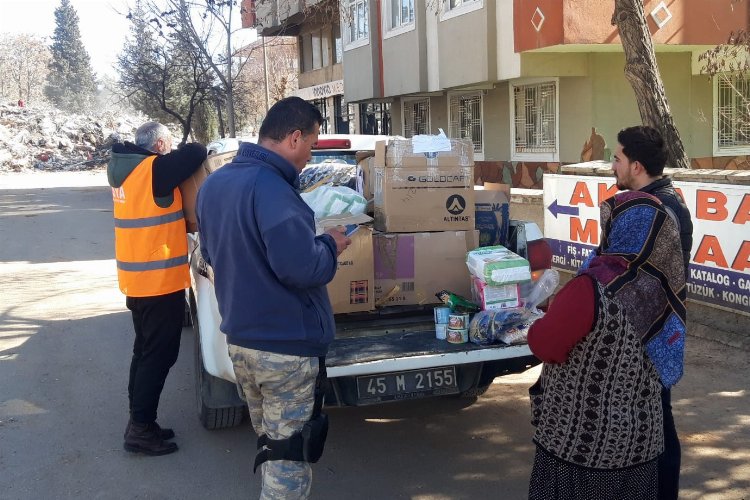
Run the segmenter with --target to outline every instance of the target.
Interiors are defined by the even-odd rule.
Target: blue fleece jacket
[[[333,337],[335,328],[332,311],[325,285],[333,279],[337,266],[335,241],[328,235],[315,236],[313,212],[298,194],[299,178],[295,167],[280,156],[256,144],[242,143],[234,160],[211,174],[200,188],[197,200],[197,212],[202,256],[213,267],[216,295],[222,320],[221,329],[230,344],[271,352],[301,356],[324,356]]]

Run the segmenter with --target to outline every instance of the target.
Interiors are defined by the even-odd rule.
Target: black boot
[[[172,440],[175,436],[173,429],[169,428],[161,428],[155,421],[153,424],[156,428],[162,440]],[[132,423],[132,419],[129,419],[123,438],[126,439],[131,425]]]
[[[154,456],[170,454],[178,450],[178,446],[174,443],[164,441],[160,436],[158,426],[153,423],[141,423],[132,421],[125,437],[124,448],[127,452],[139,453]]]

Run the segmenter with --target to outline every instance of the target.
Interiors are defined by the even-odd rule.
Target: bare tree
[[[634,91],[642,122],[659,130],[664,138],[667,146],[669,155],[668,164],[676,168],[690,168],[689,160],[686,155],[682,141],[673,119],[655,57],[653,45],[645,16],[642,0],[615,0],[615,8],[611,23],[618,28],[626,60],[625,75]]]
[[[236,86],[237,108],[242,116],[241,125],[250,127],[257,130],[269,106],[275,102],[289,95],[298,88],[298,65],[297,42],[295,37],[270,37],[265,40],[265,61],[264,56],[263,42],[259,40],[238,51],[248,61],[236,80]],[[266,91],[268,92],[268,102],[266,102]]]
[[[221,100],[226,107],[226,117],[228,132],[231,137],[236,136],[235,87],[235,81],[246,60],[238,55],[233,44],[233,37],[238,30],[241,17],[241,6],[239,0],[162,0],[158,2],[154,0],[146,0],[146,8],[151,14],[161,36],[167,38],[170,34],[181,39],[184,47],[192,47],[204,66],[209,69],[216,80],[223,95]]]
[[[162,40],[156,40],[152,32],[151,22],[143,10],[137,8],[127,16],[131,22],[131,36],[118,58],[117,67],[120,78],[119,86],[124,96],[139,110],[153,117],[169,122],[179,123],[182,129],[182,143],[186,142],[192,130],[192,122],[199,106],[208,100],[212,91],[212,80],[210,72],[189,42],[189,37],[179,36],[179,30],[172,31]],[[159,24],[158,18],[155,24]]]
[[[21,34],[17,35],[3,35],[0,39],[0,76],[0,94],[3,98],[22,99],[28,103],[44,100],[44,89],[50,56],[49,48],[44,41],[29,34]]]

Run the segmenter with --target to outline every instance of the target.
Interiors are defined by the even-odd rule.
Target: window
[[[470,139],[474,146],[475,159],[482,160],[483,156],[482,106],[482,95],[479,91],[470,93],[454,94],[449,94],[449,105],[450,137],[457,138]]]
[[[750,153],[750,75],[743,73],[724,73],[716,76],[714,82],[714,93],[715,97],[714,114],[715,133],[714,142],[714,154],[721,155],[746,154]]]
[[[318,108],[323,118],[323,122],[320,126],[319,133],[322,134],[326,134],[330,133],[329,128],[329,119],[328,112],[327,99],[323,98],[321,99],[316,99],[309,101]]]
[[[526,84],[514,84],[510,85],[511,99],[512,160],[549,161],[558,161],[559,156],[558,133],[558,86],[556,81],[530,82]]]
[[[368,135],[391,135],[391,129],[390,103],[371,103],[360,105],[360,133]]]
[[[451,10],[462,7],[463,6],[470,5],[476,2],[476,0],[447,0],[446,5],[447,3],[447,10]]]
[[[405,100],[403,110],[403,133],[406,138],[421,134],[430,134],[430,101],[428,97],[423,99]]]
[[[342,63],[343,59],[343,46],[341,34],[341,28],[340,24],[336,24],[333,26],[334,48],[333,58],[334,60],[334,64]]]
[[[329,65],[328,40],[321,29],[316,31],[300,36],[300,50],[302,66],[302,71],[305,72],[315,70]]]
[[[414,23],[414,0],[389,0],[390,16],[390,29],[399,28],[399,27],[409,25]]]
[[[347,18],[346,43],[355,47],[363,45],[369,42],[369,4],[368,0],[350,0],[348,11],[346,14]]]
[[[355,134],[355,106],[346,103],[341,95],[336,95],[334,98],[334,102],[336,126],[336,133],[341,134]]]
[[[483,8],[483,0],[443,0],[443,13],[440,19],[445,20]]]

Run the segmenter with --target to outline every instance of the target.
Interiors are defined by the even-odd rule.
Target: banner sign
[[[750,202],[750,186],[676,181],[674,185],[683,197],[691,214],[693,223],[693,242],[687,288],[689,299],[725,308],[750,316]],[[598,204],[617,193],[614,177],[603,177],[545,174],[543,198],[544,208],[544,232],[553,250],[553,267],[572,271],[576,271],[587,256],[598,246],[600,233]],[[675,249],[677,259],[681,250]]]
[[[309,87],[302,88],[292,93],[294,95],[308,101],[316,99],[321,99],[344,94],[344,80],[338,80]]]

